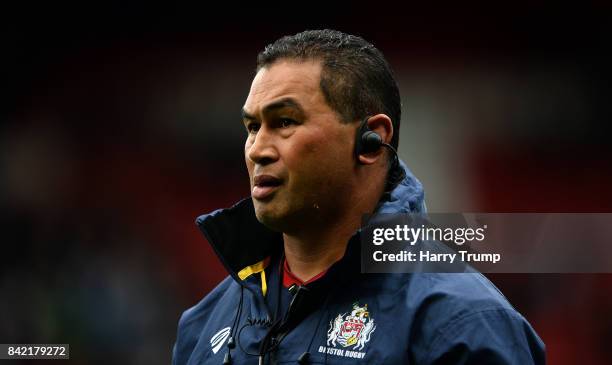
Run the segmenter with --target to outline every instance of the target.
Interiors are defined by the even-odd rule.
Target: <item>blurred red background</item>
[[[554,8],[544,5],[470,9],[419,9],[406,5],[361,11],[339,5],[298,9],[282,7],[229,9],[200,7],[189,9],[102,3],[97,5],[15,9],[5,12],[2,67],[4,92],[0,117],[0,212],[4,226],[2,232],[3,265],[0,271],[0,343],[70,343],[73,364],[122,363],[169,363],[180,312],[197,302],[227,274],[194,225],[195,216],[228,205],[249,194],[242,149],[245,136],[239,114],[254,74],[256,53],[275,38],[303,30],[328,27],[363,36],[384,52],[399,80],[403,103],[399,153],[425,185],[428,208],[434,212],[612,212],[612,174],[608,135],[610,84],[605,80],[610,63],[610,10],[604,4]],[[612,339],[612,275],[603,274],[503,274],[489,275],[545,341],[550,364],[606,364],[612,359],[608,344]]]

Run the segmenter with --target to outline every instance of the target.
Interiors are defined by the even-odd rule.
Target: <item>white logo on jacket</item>
[[[210,341],[213,353],[215,354],[218,352],[230,335],[231,327],[225,327],[219,331],[214,335],[213,336]]]
[[[335,347],[338,344],[343,347],[353,346],[353,350],[362,350],[366,343],[370,341],[371,335],[375,330],[376,326],[374,320],[371,316],[366,305],[360,307],[358,303],[353,303],[353,309],[350,314],[344,313],[337,316],[334,320],[330,321],[330,328],[327,335],[327,346],[331,346]]]

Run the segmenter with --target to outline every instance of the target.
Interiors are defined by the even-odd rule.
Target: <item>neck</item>
[[[359,227],[359,221],[337,226],[322,232],[316,232],[315,234],[301,235],[283,234],[284,242],[285,256],[292,273],[302,281],[306,281],[317,275],[327,269],[334,263],[343,257],[349,240],[352,235]]]
[[[343,257],[349,240],[361,224],[362,214],[367,212],[372,213],[382,193],[382,188],[372,194],[362,196],[354,200],[350,209],[337,220],[328,219],[326,224],[320,220],[316,224],[291,233],[283,233],[285,257],[293,275],[303,281],[307,281],[327,269]]]

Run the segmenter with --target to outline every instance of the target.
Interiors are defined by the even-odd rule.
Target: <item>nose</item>
[[[263,125],[256,134],[248,139],[247,140],[245,154],[248,159],[254,163],[264,165],[275,162],[279,157],[278,151],[275,145],[273,134]]]

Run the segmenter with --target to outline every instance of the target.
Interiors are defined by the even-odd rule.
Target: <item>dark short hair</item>
[[[401,116],[401,101],[398,86],[391,69],[381,52],[363,38],[333,30],[310,30],[289,36],[285,36],[268,45],[257,57],[257,71],[282,59],[299,60],[321,60],[322,66],[320,85],[323,94],[330,107],[338,113],[344,123],[360,121],[368,116],[383,113],[390,117],[393,125],[393,136],[390,144],[397,150],[399,139],[399,131]],[[404,171],[394,163],[389,173],[388,180],[397,180],[397,174]],[[392,181],[393,188],[398,182]]]

